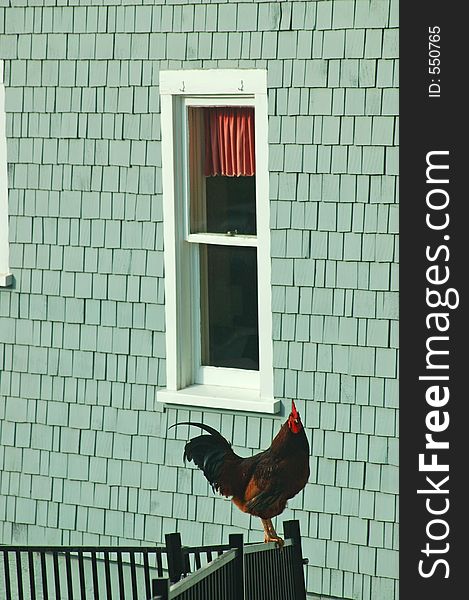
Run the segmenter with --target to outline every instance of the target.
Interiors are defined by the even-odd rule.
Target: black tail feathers
[[[214,490],[218,491],[220,485],[219,478],[226,454],[232,452],[229,442],[217,431],[211,427],[202,423],[190,422],[181,422],[171,426],[182,425],[191,425],[196,426],[208,432],[211,435],[201,435],[191,439],[185,446],[183,460],[193,461],[202,471]]]

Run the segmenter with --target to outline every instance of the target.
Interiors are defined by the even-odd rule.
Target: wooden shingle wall
[[[4,59],[7,115],[11,269],[17,281],[13,289],[0,289],[0,543],[121,543],[141,540],[162,542],[165,532],[180,531],[186,543],[216,542],[239,530],[250,540],[261,540],[260,524],[212,494],[201,474],[181,464],[186,430],[165,432],[175,420],[201,420],[201,412],[169,409],[165,414],[155,401],[155,390],[165,383],[164,282],[160,126],[158,78],[160,68],[268,68],[273,315],[275,395],[287,402],[295,398],[306,423],[312,447],[310,482],[283,515],[302,520],[309,592],[340,598],[394,600],[397,596],[397,488],[398,480],[397,401],[397,185],[398,43],[397,0],[353,0],[274,2],[16,0],[0,0],[0,59]],[[229,437],[240,454],[267,447],[283,419],[227,413],[208,412],[202,417]]]

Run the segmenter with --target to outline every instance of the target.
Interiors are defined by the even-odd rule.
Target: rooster
[[[209,434],[195,437],[186,443],[183,457],[184,461],[193,461],[203,472],[214,491],[231,498],[233,503],[242,511],[261,518],[264,530],[264,541],[283,545],[283,540],[276,532],[271,520],[285,509],[288,499],[292,498],[304,488],[309,477],[309,445],[300,416],[293,401],[291,413],[272,442],[270,448],[251,457],[242,458],[233,451],[230,443],[215,429],[205,424],[193,422],[183,422],[172,425],[192,425],[200,428]]]

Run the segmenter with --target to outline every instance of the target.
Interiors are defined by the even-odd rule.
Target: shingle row
[[[340,0],[333,3],[325,2],[307,1],[278,3],[267,0],[258,2],[242,0],[232,4],[218,0],[190,2],[183,0],[133,0],[129,2],[114,0],[102,2],[59,0],[53,7],[43,0],[34,2],[21,2],[10,8],[0,8],[0,32],[16,34],[37,32],[37,18],[42,17],[41,33],[71,33],[118,32],[141,33],[149,32],[234,31],[246,31],[291,30],[335,30],[339,33],[346,29],[358,28],[381,29],[397,25],[397,2],[388,0],[375,0],[369,3],[358,0]]]

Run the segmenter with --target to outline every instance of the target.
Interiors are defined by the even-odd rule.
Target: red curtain
[[[213,107],[205,109],[205,176],[223,175],[234,176],[250,176],[255,174],[254,107]]]

